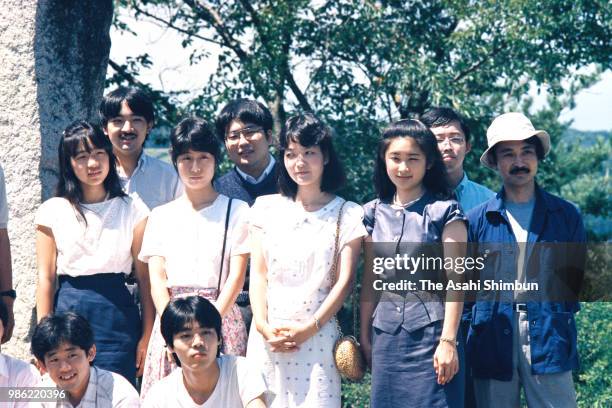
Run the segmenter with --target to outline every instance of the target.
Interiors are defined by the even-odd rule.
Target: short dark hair
[[[8,311],[6,306],[3,301],[0,301],[0,320],[5,330],[7,329],[8,321]]]
[[[532,136],[529,138],[523,141],[529,144],[535,146],[536,154],[538,161],[543,160],[545,156],[544,153],[544,149],[542,145],[541,140],[536,136]],[[496,143],[488,153],[490,164],[497,165],[496,150],[500,143]]]
[[[94,344],[94,336],[91,328],[88,322],[84,317],[72,312],[52,314],[43,318],[36,327],[33,334],[31,344],[31,351],[38,360],[44,362],[44,358],[47,353],[51,352],[59,347],[64,343],[68,343],[83,349],[87,354]]]
[[[343,186],[346,180],[346,176],[340,160],[333,146],[332,141],[333,137],[331,128],[325,124],[312,113],[303,113],[291,117],[287,120],[279,138],[278,162],[280,163],[279,170],[278,183],[279,189],[281,194],[288,197],[295,198],[298,188],[296,182],[290,177],[284,163],[284,155],[291,141],[297,143],[305,147],[319,146],[323,155],[327,161],[324,168],[320,187],[321,191],[333,193]]]
[[[447,107],[433,107],[419,117],[420,119],[429,129],[441,126],[445,126],[454,121],[458,122],[462,131],[465,136],[465,140],[467,144],[470,139],[470,130],[464,118],[452,109]]]
[[[451,196],[452,192],[445,165],[444,164],[434,135],[428,127],[418,120],[410,119],[404,119],[390,124],[384,131],[378,145],[378,152],[375,167],[374,182],[378,197],[382,200],[391,200],[397,189],[388,176],[386,166],[385,155],[389,146],[394,139],[402,137],[411,137],[415,141],[426,157],[427,168],[422,182],[426,190],[432,193],[439,199],[447,199]]]
[[[214,157],[217,165],[219,162],[221,146],[208,123],[203,119],[196,117],[190,117],[182,120],[173,128],[170,136],[171,142],[171,159],[176,169],[178,156],[185,153],[189,150],[211,153]]]
[[[104,96],[99,108],[99,113],[102,126],[105,127],[110,119],[118,116],[121,110],[122,101],[125,101],[134,114],[144,117],[148,123],[154,122],[155,118],[154,106],[150,97],[146,92],[141,89],[134,87],[119,87]]]
[[[217,336],[221,341],[221,329],[222,319],[216,307],[208,300],[201,296],[187,296],[189,297],[175,299],[169,302],[162,314],[160,320],[160,328],[162,336],[168,346],[173,346],[173,340],[175,335],[189,328],[190,324],[195,321],[202,327],[211,328],[215,330]]]
[[[268,108],[260,102],[254,100],[241,98],[233,100],[224,106],[224,107],[218,115],[215,122],[215,127],[217,135],[220,141],[224,143],[226,138],[226,132],[228,127],[232,121],[237,120],[244,123],[250,123],[261,127],[268,138],[268,131],[271,131],[273,126],[273,118]]]

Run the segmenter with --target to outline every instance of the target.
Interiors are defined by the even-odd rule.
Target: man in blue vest
[[[576,398],[571,370],[578,368],[577,335],[574,313],[580,309],[576,299],[553,299],[543,292],[529,292],[527,284],[538,283],[540,287],[546,287],[558,277],[559,271],[566,271],[579,281],[583,258],[581,249],[571,256],[553,256],[539,249],[549,243],[583,248],[586,236],[581,215],[574,205],[541,189],[535,180],[539,162],[550,152],[550,137],[546,131],[535,130],[529,119],[520,113],[507,113],[495,118],[487,132],[488,148],[481,157],[481,163],[498,172],[503,181],[503,187],[496,197],[468,212],[468,241],[475,243],[480,254],[483,247],[489,248],[486,266],[480,273],[481,283],[484,275],[525,284],[502,291],[481,291],[472,311],[472,323],[467,342],[468,357],[474,377],[476,399],[479,407],[520,407],[520,387],[524,389],[528,407],[576,407]]]
[[[229,158],[234,164],[234,168],[214,182],[215,189],[220,193],[230,197],[242,200],[252,205],[257,197],[268,194],[274,194],[278,192],[277,181],[277,168],[275,160],[268,150],[273,140],[272,133],[273,119],[269,110],[259,102],[247,99],[238,99],[230,102],[222,109],[217,118],[215,124],[217,135],[226,147]]]
[[[227,173],[214,181],[214,187],[220,193],[232,198],[243,200],[252,206],[256,198],[262,195],[274,194],[278,192],[277,179],[277,163],[268,150],[273,140],[272,131],[273,119],[269,110],[262,103],[248,99],[237,99],[228,103],[221,111],[217,117],[215,124],[217,136],[225,145],[230,160],[234,163],[234,167]],[[249,280],[248,269],[243,290],[238,296],[237,303],[242,313],[247,328],[249,327],[252,316],[248,294]]]

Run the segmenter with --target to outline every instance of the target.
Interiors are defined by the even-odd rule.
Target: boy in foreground
[[[94,343],[93,333],[87,320],[75,313],[68,312],[50,315],[42,319],[35,329],[32,339],[32,351],[41,367],[49,374],[43,378],[39,386],[44,387],[56,387],[65,392],[65,399],[56,401],[42,403],[41,406],[48,407],[56,406],[81,408],[90,407],[128,408],[140,406],[138,393],[128,381],[120,375],[90,365],[96,354],[96,347]]]
[[[148,393],[144,402],[143,407],[213,407],[236,408],[265,408],[264,395],[268,390],[262,374],[252,367],[248,366],[245,358],[228,355],[219,356],[221,341],[221,316],[213,304],[199,295],[172,300],[161,315],[161,332],[179,367],[166,377],[154,385]]]

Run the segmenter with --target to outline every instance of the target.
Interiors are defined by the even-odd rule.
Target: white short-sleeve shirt
[[[81,205],[87,224],[85,224],[75,208],[65,198],[55,197],[44,202],[40,207],[37,213],[35,223],[52,229],[57,249],[57,275],[81,276],[92,275],[100,273],[130,273],[132,264],[131,248],[133,239],[133,232],[136,225],[148,216],[149,211],[145,204],[137,198],[127,197],[117,197],[98,203]]]
[[[160,256],[164,258],[168,287],[182,286],[208,288],[216,288],[218,284],[226,214],[229,200],[227,196],[220,194],[211,205],[200,210],[195,210],[184,195],[165,205],[156,208],[151,212],[145,232],[139,259],[147,263],[152,256]],[[235,198],[232,202],[227,234],[222,278],[223,282],[227,276],[231,256],[250,252],[248,241],[248,204]]]
[[[2,167],[0,165],[0,228],[5,229],[8,223],[8,209],[6,191],[4,175]]]
[[[40,381],[41,376],[33,365],[0,353],[0,387],[32,387],[37,386]],[[0,406],[10,408],[25,407],[29,406],[27,402],[2,402]]]
[[[182,369],[178,368],[154,385],[148,393],[142,407],[157,408],[189,408],[193,407],[210,408],[242,408],[250,402],[266,393],[268,389],[262,374],[256,367],[250,366],[244,357],[240,357],[228,355],[224,355],[216,358],[220,369],[220,373],[218,381],[213,392],[205,403],[201,405],[196,404],[188,393],[184,385]]]

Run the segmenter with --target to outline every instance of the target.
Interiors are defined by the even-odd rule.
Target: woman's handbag
[[[352,381],[358,381],[362,380],[365,374],[366,367],[365,360],[360,348],[360,344],[354,336],[344,336],[336,316],[334,317],[337,327],[339,333],[339,337],[335,344],[333,352],[334,356],[334,361],[341,376]],[[332,282],[336,282],[336,271],[339,253],[339,239],[342,211],[346,201],[340,207],[337,221],[333,261],[331,269]],[[352,300],[354,332],[356,331],[357,312],[355,298],[355,284],[351,296]]]

